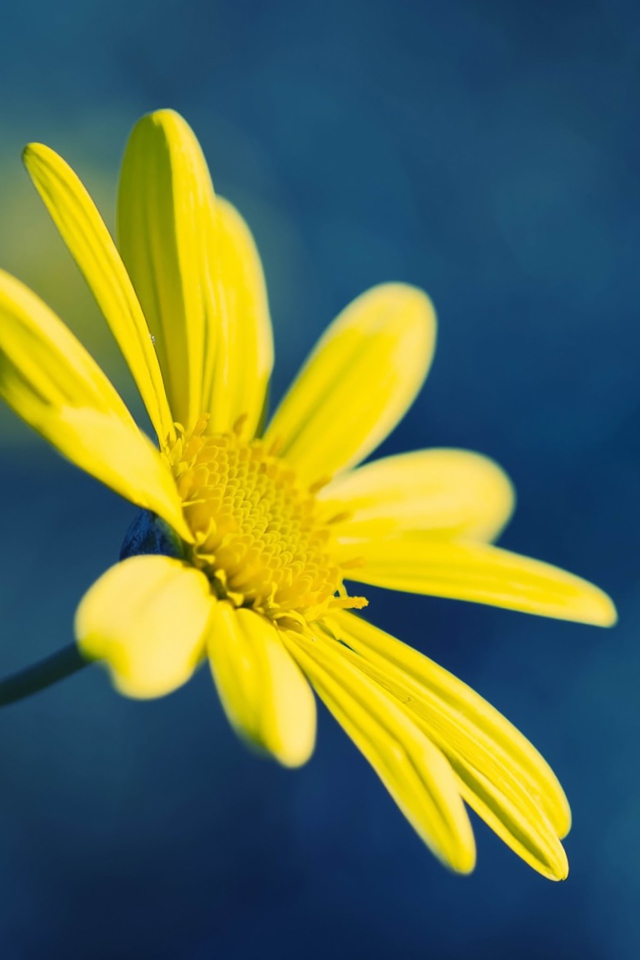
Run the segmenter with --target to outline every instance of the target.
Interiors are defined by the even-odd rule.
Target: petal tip
[[[476,849],[475,843],[470,846],[466,846],[462,849],[456,850],[454,855],[449,857],[445,862],[448,867],[456,873],[462,875],[469,875],[474,871],[476,864]]]
[[[610,598],[604,593],[604,597],[606,601],[606,615],[601,625],[607,627],[612,627],[616,625],[618,621],[618,614],[616,606]]]
[[[32,175],[32,168],[43,161],[46,161],[52,158],[58,159],[58,155],[53,149],[42,143],[38,142],[30,142],[23,147],[22,154],[22,160],[29,174]]]
[[[27,167],[31,155],[38,152],[38,150],[42,145],[36,142],[30,142],[24,146],[21,156],[23,161]]]
[[[536,856],[532,856],[530,851],[526,851],[524,855],[520,854],[525,863],[546,879],[556,882],[567,880],[569,872],[569,864],[565,849],[559,839],[555,837],[551,844],[546,845],[543,852],[539,851]]]
[[[560,844],[560,849],[562,852],[562,856],[557,859],[550,867],[549,871],[546,875],[549,879],[555,882],[563,881],[567,879],[569,874],[569,865],[567,857],[563,847]]]
[[[584,622],[597,626],[608,628],[615,626],[618,620],[618,612],[612,600],[605,592],[594,586],[593,585],[589,594],[585,596],[582,608]]]
[[[369,295],[388,298],[389,306],[401,311],[414,322],[418,320],[434,333],[437,321],[435,308],[430,297],[422,288],[405,282],[391,281],[377,285],[365,292],[364,296]]]
[[[315,744],[315,734],[312,740],[297,750],[288,749],[272,750],[273,756],[280,765],[288,769],[294,769],[304,766],[309,760],[314,752]]]
[[[188,127],[187,123],[183,117],[175,110],[171,108],[161,108],[143,115],[136,123],[134,129],[138,129],[144,127],[150,127],[163,130],[166,134],[177,126]]]

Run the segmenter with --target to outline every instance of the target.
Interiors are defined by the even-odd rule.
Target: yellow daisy
[[[182,685],[207,658],[224,708],[240,736],[289,767],[303,764],[314,750],[316,710],[312,686],[365,756],[417,832],[441,861],[463,874],[473,869],[476,849],[465,803],[474,809],[517,854],[546,877],[565,878],[568,864],[560,840],[570,828],[570,812],[564,793],[548,765],[523,736],[482,698],[438,665],[353,613],[367,601],[348,592],[344,582],[454,598],[600,625],[612,625],[616,614],[609,598],[592,584],[553,567],[488,545],[509,518],[514,500],[510,481],[491,460],[454,448],[419,451],[359,465],[393,429],[413,401],[431,365],[436,327],[432,305],[422,291],[399,282],[378,286],[358,297],[329,327],[266,427],[262,429],[273,357],[272,336],[261,265],[250,232],[235,208],[215,195],[199,144],[185,121],[173,111],[160,111],[140,119],[127,144],[119,187],[117,247],[78,177],[53,150],[35,143],[24,151],[27,169],[113,332],[135,379],[158,440],[158,448],[142,433],[104,373],[51,310],[16,279],[0,273],[0,395],[24,419],[71,461],[144,510],[126,536],[122,559],[87,590],[75,620],[77,646],[86,660],[103,662],[120,692],[136,698],[159,697]]]

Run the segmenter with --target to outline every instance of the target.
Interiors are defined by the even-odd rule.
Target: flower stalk
[[[89,665],[92,661],[83,657],[76,643],[71,643],[55,653],[32,665],[5,678],[0,680],[0,707],[4,707],[28,697],[35,693],[45,689],[70,676]]]

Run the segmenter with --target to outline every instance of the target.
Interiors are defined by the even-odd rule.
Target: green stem
[[[83,658],[76,644],[72,643],[50,656],[31,666],[0,681],[0,707],[5,706],[25,698],[56,683],[80,670],[92,661]]]

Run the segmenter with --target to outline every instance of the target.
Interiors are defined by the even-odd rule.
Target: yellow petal
[[[488,545],[469,542],[443,542],[400,532],[397,536],[375,541],[352,542],[343,548],[349,556],[360,555],[364,561],[364,566],[349,571],[349,579],[389,589],[483,603],[534,614],[604,626],[613,626],[617,617],[614,605],[608,596],[593,584],[551,565]]]
[[[118,206],[120,247],[154,335],[174,417],[188,429],[204,411],[211,414],[210,431],[228,431],[243,416],[245,430],[252,435],[260,420],[273,359],[272,334],[262,267],[251,233],[232,205],[215,197],[207,165],[194,133],[182,118],[172,110],[161,110],[142,118],[132,132],[123,161]]]
[[[147,325],[129,277],[111,236],[91,198],[75,173],[52,149],[40,144],[31,144],[24,151],[25,166],[71,253],[83,274],[117,341],[138,387],[161,444],[173,435],[173,426],[158,362]]]
[[[121,399],[101,370],[72,334],[48,307],[16,279],[0,271],[0,395],[20,416],[74,463],[134,503],[158,513],[186,539],[192,539],[182,515],[181,503],[171,474],[158,451],[138,429]]]
[[[399,530],[425,531],[431,536],[491,540],[498,536],[514,509],[514,492],[511,483],[500,467],[488,458],[468,451],[453,449],[432,449],[408,453],[378,460],[338,477],[319,493],[319,498],[335,509],[347,509],[351,514],[350,520],[339,529],[343,536],[367,539]]]
[[[86,658],[104,661],[118,690],[128,696],[138,698],[155,698],[171,692],[186,682],[203,659],[205,630],[214,602],[206,575],[186,564],[166,556],[134,556],[110,568],[85,594],[76,612],[75,631],[78,644]]]
[[[565,850],[549,824],[534,803],[521,790],[499,780],[491,780],[473,767],[462,762],[452,754],[449,758],[453,768],[460,777],[460,788],[462,797],[499,837],[530,866],[548,879],[557,881],[566,879],[570,870]]]
[[[427,296],[416,288],[402,284],[385,284],[371,289],[352,302],[326,331],[275,414],[267,432],[266,441],[278,442],[280,452],[311,482],[360,462],[390,433],[412,403],[427,374],[434,350],[436,326],[433,309]]]
[[[294,767],[305,763],[313,752],[316,726],[316,710],[314,697],[304,676],[285,648],[276,628],[263,617],[248,609],[234,609],[228,602],[220,602],[216,606],[208,631],[208,652],[212,671],[219,695],[230,722],[239,734],[255,746],[270,753],[285,766]]]
[[[203,409],[210,413],[210,431],[228,432],[240,418],[244,416],[243,428],[247,435],[253,436],[259,424],[264,406],[267,386],[273,364],[273,341],[265,283],[260,260],[253,238],[244,220],[231,204],[217,197],[217,234],[213,256],[217,253],[218,302],[222,305],[213,372],[210,376],[210,397],[204,401]]]
[[[417,651],[352,614],[338,613],[330,623],[334,636],[346,645],[352,662],[397,699],[445,755],[460,778],[463,797],[511,848],[535,869],[553,879],[563,879],[567,873],[566,856],[558,838],[567,834],[571,824],[570,809],[563,791],[551,768],[525,737],[494,708],[464,683]]]
[[[418,728],[397,702],[353,665],[338,646],[326,640],[320,630],[311,638],[291,631],[286,634],[286,644],[329,709],[373,767],[406,817],[433,853],[454,870],[469,873],[475,864],[475,847],[471,827],[460,796],[456,778],[442,754]]]
[[[120,249],[153,334],[174,418],[188,430],[204,411],[205,398],[209,396],[208,381],[212,373],[217,323],[221,313],[211,256],[216,230],[215,198],[209,172],[199,144],[187,123],[174,111],[162,110],[143,117],[135,126],[128,141],[121,172],[118,201],[118,221]]]

